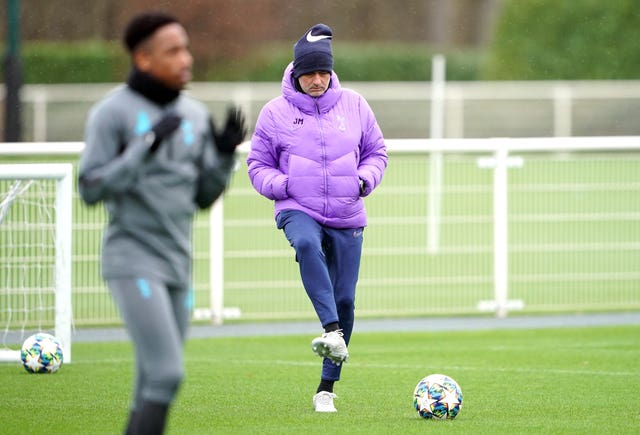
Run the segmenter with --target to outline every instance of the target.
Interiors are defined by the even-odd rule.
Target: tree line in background
[[[310,1],[274,0],[91,0],[19,0],[22,5],[22,33],[24,41],[45,40],[70,41],[87,40],[116,41],[120,39],[124,26],[134,14],[147,10],[165,10],[178,16],[188,29],[195,55],[205,58],[241,58],[256,45],[281,41],[294,41],[310,26],[319,22],[329,23],[339,41],[387,41],[422,42],[443,46],[480,46],[486,43],[501,0],[402,0],[391,2],[387,0],[318,0]],[[0,22],[0,31],[4,25],[3,18]]]
[[[556,80],[599,79],[640,79],[640,13],[638,0],[510,0],[505,3],[496,27],[492,44],[487,52],[487,62],[482,74],[485,78],[503,80],[552,79]]]
[[[284,67],[291,60],[293,43],[313,23],[324,22],[332,26],[335,34],[334,53],[341,80],[430,80],[430,58],[437,52],[447,55],[447,80],[590,79],[640,79],[640,51],[636,47],[640,34],[640,16],[636,9],[636,0],[455,0],[402,0],[394,3],[384,0],[317,0],[313,3],[278,0],[159,0],[97,0],[90,2],[75,0],[22,0],[23,63],[26,83],[93,82],[119,82],[126,76],[130,64],[118,40],[126,22],[134,13],[150,8],[165,10],[176,14],[188,28],[196,61],[195,79],[201,81],[279,81]]]

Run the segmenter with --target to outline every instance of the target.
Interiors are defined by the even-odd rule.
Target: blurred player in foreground
[[[217,131],[205,106],[181,92],[190,80],[193,59],[189,49],[187,32],[175,17],[161,13],[144,13],[133,18],[125,30],[124,43],[132,58],[133,68],[126,84],[109,94],[92,108],[87,122],[85,136],[86,148],[81,157],[79,168],[79,190],[82,198],[88,205],[103,201],[109,214],[109,222],[104,233],[101,262],[102,274],[123,317],[135,348],[136,358],[136,378],[126,434],[158,434],[164,431],[167,415],[184,375],[182,349],[192,308],[191,269],[191,229],[195,210],[209,207],[223,192],[228,182],[234,161],[234,151],[246,134],[245,120],[239,111],[230,108],[225,127]]]
[[[282,95],[267,103],[260,113],[247,162],[249,176],[254,187],[262,196],[275,201],[275,217],[278,229],[282,229],[295,251],[303,284],[324,330],[323,334],[312,341],[312,350],[323,359],[321,381],[312,400],[316,412],[335,412],[333,386],[340,378],[342,363],[348,359],[348,345],[354,325],[354,299],[360,264],[364,228],[367,222],[363,198],[370,194],[381,181],[387,162],[386,149],[382,134],[371,109],[363,97],[353,91],[341,87],[338,77],[333,70],[332,30],[324,24],[317,24],[307,31],[294,46],[294,60],[285,70],[282,82]]]

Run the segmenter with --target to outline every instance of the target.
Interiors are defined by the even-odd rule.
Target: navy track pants
[[[361,257],[363,238],[363,228],[339,229],[327,227],[322,225],[303,212],[295,210],[284,210],[277,215],[277,227],[282,229],[295,252],[303,284],[323,327],[336,321],[343,332],[345,341],[348,346],[354,325],[355,295]],[[326,358],[323,360],[322,379],[336,381],[340,379],[341,368]]]

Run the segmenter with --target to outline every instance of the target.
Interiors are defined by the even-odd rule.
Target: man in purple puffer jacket
[[[313,351],[323,358],[321,380],[312,402],[317,412],[335,412],[333,386],[340,378],[341,364],[349,358],[347,348],[353,328],[355,291],[360,263],[364,227],[367,221],[363,198],[371,193],[381,181],[387,162],[386,148],[382,134],[371,109],[363,97],[353,91],[341,87],[337,75],[333,71],[332,30],[324,24],[317,24],[307,31],[294,46],[294,61],[286,68],[282,82],[282,95],[266,104],[259,116],[247,161],[249,176],[254,187],[262,196],[275,201],[275,220],[295,251],[303,284],[325,332],[311,342]]]

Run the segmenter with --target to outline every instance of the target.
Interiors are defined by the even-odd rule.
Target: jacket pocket
[[[335,198],[341,198],[354,201],[359,198],[359,181],[357,167],[357,156],[355,152],[349,152],[332,162],[328,168],[329,175],[328,180],[329,187],[328,192],[329,196]]]
[[[313,160],[292,154],[289,157],[289,163],[287,191],[288,195],[302,205],[314,210],[319,210],[322,208],[323,198],[325,194],[324,179],[324,172],[321,164]]]

